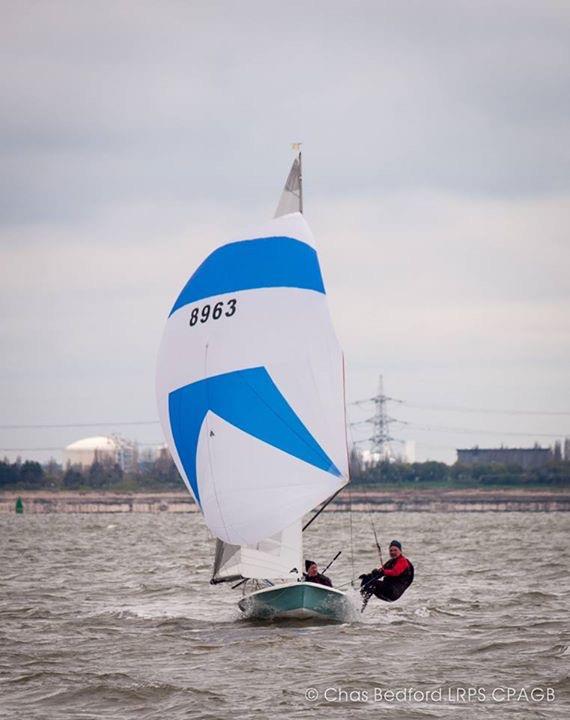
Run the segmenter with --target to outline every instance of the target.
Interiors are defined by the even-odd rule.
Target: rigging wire
[[[352,490],[350,478],[350,467],[351,455],[349,451],[348,459],[349,465],[348,469],[349,473],[348,493],[349,501],[349,524],[350,546],[351,575],[350,586],[354,588],[355,580],[355,568],[354,545],[353,516],[353,507]],[[354,439],[352,433],[352,428],[350,424],[347,424],[347,430],[350,437],[351,445],[354,446]]]
[[[355,567],[354,553],[353,530],[353,518],[352,495],[352,490],[350,481],[348,486],[349,506],[349,524],[350,546],[351,575],[350,585],[354,588],[355,576],[355,572],[354,565]]]

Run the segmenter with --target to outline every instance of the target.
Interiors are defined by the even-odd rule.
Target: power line
[[[60,451],[63,449],[60,447],[52,447],[32,448],[29,447],[25,448],[0,448],[0,452],[18,452],[39,451]]]
[[[463,406],[443,405],[429,405],[413,403],[406,401],[401,401],[408,407],[416,409],[439,411],[490,414],[524,415],[549,416],[570,416],[570,411],[527,410],[487,408],[475,408]]]
[[[523,415],[540,416],[570,416],[570,411],[529,410],[488,408],[475,408],[467,406],[447,405],[431,405],[411,402],[394,398],[383,396],[384,400],[398,403],[410,408],[423,410],[453,412],[488,414]],[[377,402],[379,396],[355,401],[349,403],[349,406],[359,406]]]
[[[373,417],[367,419],[348,423],[349,427],[354,427],[362,425],[374,424],[377,418]],[[386,420],[390,423],[408,424],[407,421],[400,420],[391,416],[387,416]]]
[[[42,451],[61,451],[66,448],[59,446],[57,447],[31,447],[9,448],[0,448],[0,452],[29,452],[33,451],[37,452]],[[165,443],[141,443],[137,442],[136,445],[139,447],[163,447]]]
[[[136,426],[155,425],[159,424],[159,420],[146,420],[142,421],[119,421],[103,422],[99,421],[95,422],[70,423],[56,424],[34,424],[12,425],[0,425],[0,430],[33,429],[62,429],[88,427],[103,427],[126,426]]]
[[[492,430],[468,428],[460,428],[443,426],[423,425],[406,421],[397,421],[415,430],[439,433],[445,432],[453,434],[475,434],[493,436],[510,436],[533,437],[541,437],[553,439],[561,437],[564,433],[548,433]],[[365,439],[354,441],[358,443],[372,441],[374,437],[369,437]]]
[[[422,447],[439,450],[449,450],[456,451],[455,445],[441,445],[437,444],[425,443],[421,441],[415,440],[415,444]]]
[[[505,435],[527,437],[538,437],[553,438],[560,437],[562,433],[547,433],[493,430],[468,428],[458,428],[442,426],[437,426],[423,425],[411,422],[401,421],[404,424],[416,430],[432,432],[443,432],[467,434],[496,435]]]
[[[380,393],[373,397],[361,400],[353,401],[347,405],[352,406],[358,406],[373,403],[378,413],[378,406],[384,405],[388,402],[400,403],[410,408],[424,410],[453,412],[491,414],[543,416],[554,416],[559,417],[570,416],[570,411],[527,410],[488,408],[474,408],[466,406],[442,405],[430,405],[410,402],[391,397]],[[130,426],[150,426],[159,424],[158,420],[116,420],[110,421],[75,422],[63,423],[6,424],[0,424],[0,430],[64,429],[99,427]],[[378,422],[376,412],[375,417],[370,419],[351,423],[353,425]],[[388,422],[400,422],[393,418],[385,417]]]
[[[379,394],[373,397],[354,401],[346,404],[349,406],[356,406],[365,405],[371,403],[376,403],[379,399],[383,399],[385,401],[400,403],[404,403],[405,401],[385,395],[380,391]]]

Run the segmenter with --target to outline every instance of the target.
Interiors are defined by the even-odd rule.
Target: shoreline
[[[558,512],[570,511],[570,492],[565,489],[532,489],[510,488],[493,489],[471,488],[466,489],[448,488],[385,490],[351,487],[327,507],[325,512],[342,512],[350,509],[354,512],[374,511],[379,512],[514,512]],[[158,512],[189,513],[198,512],[198,507],[186,491],[158,492],[136,492],[90,491],[80,492],[39,490],[35,491],[0,491],[0,513],[15,513],[16,498],[22,498],[25,513],[37,514],[48,513],[89,513]]]

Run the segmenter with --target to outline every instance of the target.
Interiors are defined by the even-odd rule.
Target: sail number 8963
[[[236,313],[237,301],[234,297],[226,301],[219,301],[213,305],[209,304],[206,304],[200,307],[194,307],[191,312],[189,322],[190,327],[195,325],[199,322],[204,323],[211,319],[216,320],[220,319],[222,316],[231,317]]]

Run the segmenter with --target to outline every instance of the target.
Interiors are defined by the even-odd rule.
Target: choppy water
[[[239,591],[208,585],[212,546],[198,517],[183,515],[90,515],[0,516],[0,716],[16,720],[102,718],[173,719],[186,718],[346,718],[353,712],[380,718],[569,718],[569,695],[569,515],[528,513],[442,514],[397,513],[375,516],[382,542],[399,537],[416,568],[416,582],[400,602],[390,606],[373,599],[362,618],[340,625],[289,623],[263,624],[242,619],[235,605]],[[350,579],[348,514],[325,514],[307,533],[307,555],[326,562],[341,548],[346,548],[330,574],[337,585]],[[376,559],[368,515],[354,514],[353,519],[357,574],[372,567]],[[532,701],[532,688],[551,688],[555,701]],[[400,690],[400,700],[379,702],[377,689]],[[478,699],[462,703],[457,694],[470,687],[478,689]],[[506,702],[506,686],[530,695]],[[315,688],[320,697],[315,701],[304,698],[307,688]],[[441,696],[423,697],[422,693],[440,690]]]

